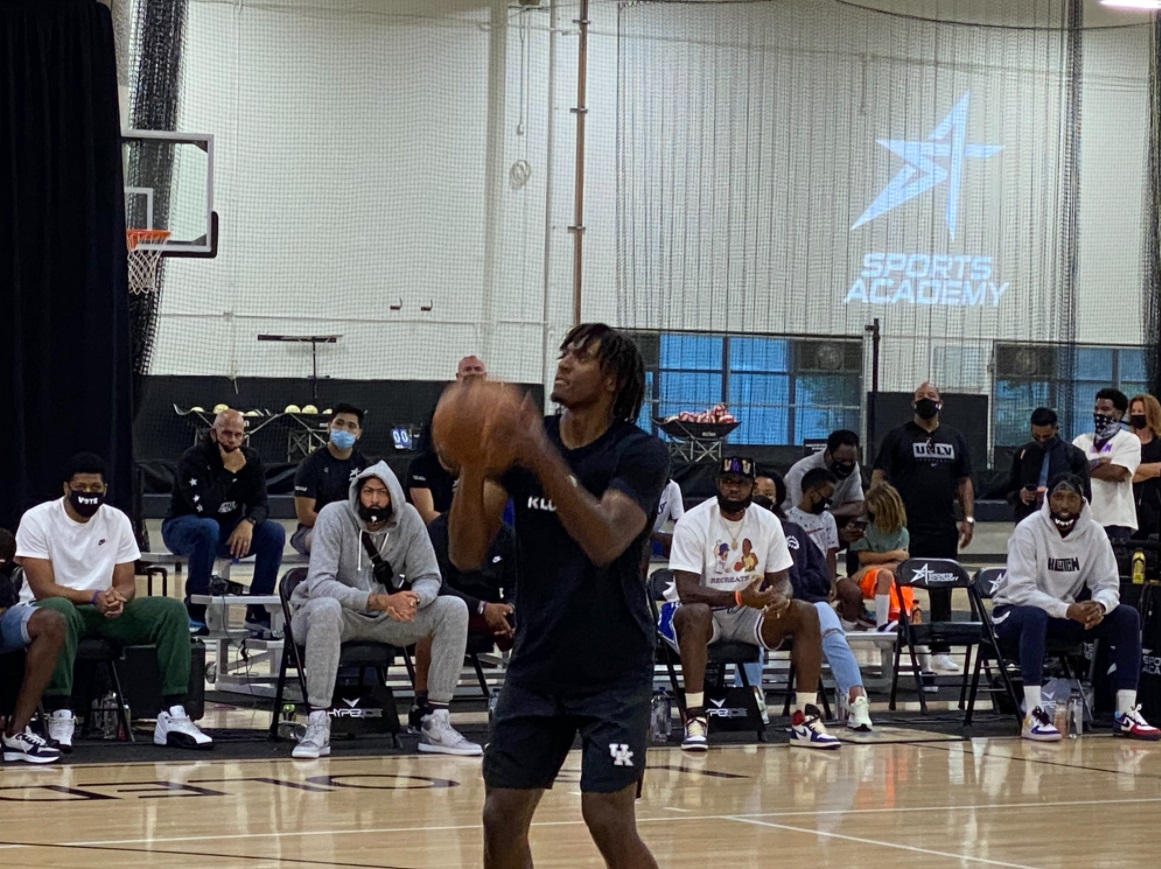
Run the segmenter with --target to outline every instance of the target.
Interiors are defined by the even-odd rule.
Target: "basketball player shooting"
[[[582,815],[608,867],[644,869],[658,865],[636,831],[634,800],[644,771],[655,637],[639,563],[668,473],[668,456],[663,444],[634,425],[644,394],[644,365],[633,341],[604,324],[583,324],[573,329],[563,341],[551,397],[564,411],[544,419],[527,399],[521,406],[491,385],[456,386],[443,415],[438,409],[433,428],[438,447],[457,459],[462,471],[449,516],[450,556],[458,568],[477,567],[499,525],[506,499],[514,500],[519,559],[515,646],[495,712],[492,741],[485,752],[484,865],[490,869],[524,869],[532,866],[528,829],[544,790],[551,787],[578,733],[582,740]],[[488,476],[500,484],[485,487]]]

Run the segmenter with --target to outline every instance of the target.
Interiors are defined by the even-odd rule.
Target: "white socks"
[[[1137,691],[1133,690],[1118,690],[1116,693],[1116,710],[1117,714],[1122,715],[1132,711],[1136,706]]]
[[[1030,686],[1026,684],[1023,689],[1025,701],[1025,715],[1030,714],[1032,710],[1041,706],[1041,685]]]
[[[804,692],[796,691],[794,697],[795,710],[804,712],[806,705],[815,705],[817,701],[817,692]]]
[[[702,708],[704,705],[704,692],[688,692],[686,695],[686,702],[687,708]]]
[[[876,626],[881,627],[887,624],[889,620],[890,598],[888,594],[879,595],[877,594],[874,599]]]

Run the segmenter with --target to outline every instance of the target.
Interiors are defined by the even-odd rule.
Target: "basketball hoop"
[[[140,294],[156,291],[156,274],[163,247],[170,236],[169,230],[153,229],[126,229],[126,241],[128,252],[128,280],[130,293]],[[141,248],[141,244],[147,244],[151,247]]]

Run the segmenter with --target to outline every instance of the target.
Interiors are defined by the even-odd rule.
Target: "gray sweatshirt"
[[[1017,525],[1008,542],[1007,573],[993,599],[995,605],[1033,606],[1046,611],[1051,617],[1063,619],[1082,588],[1087,586],[1095,599],[1109,612],[1119,605],[1119,574],[1112,547],[1102,527],[1093,520],[1087,500],[1083,506],[1077,524],[1067,538],[1062,538],[1051,518],[1047,498],[1040,510],[1028,516]]]
[[[366,612],[370,593],[391,593],[396,589],[386,588],[374,579],[372,562],[360,539],[361,534],[369,534],[381,557],[392,565],[396,574],[410,581],[412,590],[419,595],[419,608],[427,607],[437,596],[442,582],[437,560],[421,516],[415,508],[406,502],[401,484],[385,462],[381,461],[362,471],[351,483],[348,500],[329,503],[319,512],[315,524],[307,579],[296,587],[292,600],[293,607],[300,607],[312,598],[331,597],[339,600],[343,608]],[[371,476],[378,477],[388,489],[391,501],[391,517],[383,528],[371,534],[357,512],[359,482]]]

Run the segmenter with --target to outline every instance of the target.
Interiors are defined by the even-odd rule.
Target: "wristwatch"
[[[964,521],[968,523],[969,524],[974,525],[976,521],[974,517],[968,516],[969,517],[964,517]]]

